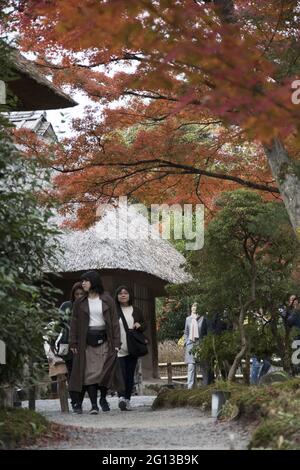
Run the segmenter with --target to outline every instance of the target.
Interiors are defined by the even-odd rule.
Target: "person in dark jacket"
[[[63,364],[67,369],[67,378],[69,382],[72,368],[73,355],[69,348],[69,335],[72,307],[73,303],[82,296],[85,294],[82,288],[81,282],[76,282],[72,287],[71,293],[69,301],[65,301],[60,307],[60,320],[53,322],[49,324],[50,329],[49,334],[44,346],[47,357],[50,367],[49,371],[53,374],[55,364]],[[51,385],[52,392],[56,397],[57,393],[57,376],[53,375],[51,377],[54,382]],[[69,392],[73,411],[77,399],[72,392]]]
[[[80,393],[85,385],[92,405],[90,414],[98,414],[99,410],[97,403],[97,391],[99,387],[101,392],[100,405],[103,411],[109,411],[109,406],[106,399],[107,389],[118,390],[123,383],[122,375],[117,360],[117,351],[121,347],[119,321],[114,301],[109,294],[104,293],[100,275],[95,271],[88,271],[81,276],[82,286],[85,292],[85,296],[76,301],[73,306],[70,334],[70,347],[74,355],[73,364],[69,387],[70,390],[78,393],[77,412],[81,413]]]
[[[69,301],[66,301],[61,304],[60,309],[63,313],[62,318],[62,322],[61,324],[62,328],[60,337],[59,341],[63,344],[68,344],[69,342],[70,325],[72,313],[72,307],[75,301],[80,298],[84,296],[84,292],[81,282],[76,282],[72,287]],[[73,360],[73,352],[69,349],[67,355],[61,356],[64,360],[68,371],[68,380],[69,382],[72,370]],[[74,395],[70,390],[69,392],[70,398],[73,411],[75,411],[77,400],[77,395]],[[83,390],[81,396],[81,402],[83,401],[85,390]]]
[[[72,307],[75,301],[80,298],[84,296],[84,291],[82,287],[82,282],[76,282],[72,287],[70,296],[70,300],[62,303],[59,309],[62,313],[62,320],[61,324],[62,328],[61,337],[59,341],[64,344],[69,344],[69,339],[70,325],[72,313]],[[63,358],[66,364],[68,371],[68,376],[70,377],[72,369],[73,355],[72,351],[69,350],[67,354]]]
[[[223,332],[227,331],[231,331],[233,328],[232,322],[229,320],[228,311],[225,309],[222,313],[220,312],[216,312],[212,315],[212,319],[210,323],[209,324],[209,328],[212,333],[216,335],[222,334]]]
[[[282,317],[285,323],[288,328],[296,328],[300,331],[300,308],[299,299],[296,294],[292,294],[289,298],[287,307],[279,309],[280,314]],[[300,374],[300,368],[299,364],[292,363],[292,371],[293,375]],[[293,342],[296,340],[300,340],[300,335],[298,331],[294,337]]]
[[[134,384],[134,375],[137,364],[137,358],[132,356],[128,351],[126,333],[121,316],[121,311],[122,311],[126,320],[129,329],[136,329],[142,332],[146,329],[145,321],[142,313],[140,309],[133,305],[133,297],[129,288],[123,285],[118,287],[116,291],[115,298],[118,313],[121,336],[121,347],[118,353],[118,360],[122,370],[125,387],[118,391],[119,401],[119,408],[123,411],[130,411],[131,409],[130,401]]]
[[[286,323],[290,328],[295,327],[300,329],[300,311],[299,300],[297,296],[295,295],[291,295],[289,299],[288,308],[287,306],[285,318]]]

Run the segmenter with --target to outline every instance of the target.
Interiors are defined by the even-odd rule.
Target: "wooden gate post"
[[[65,374],[60,374],[57,376],[58,392],[59,398],[60,400],[61,412],[65,412],[68,413],[69,411],[68,396],[68,392],[66,384],[66,378]]]
[[[12,408],[13,406],[13,393],[14,389],[13,386],[7,385],[3,390],[4,397],[3,400],[3,404],[5,408]]]

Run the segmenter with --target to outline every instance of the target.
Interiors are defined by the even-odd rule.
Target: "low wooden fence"
[[[169,363],[165,362],[158,364],[159,368],[159,375],[160,379],[168,381],[168,384],[170,384],[174,381],[187,381],[187,371],[188,365],[184,362],[175,362]],[[235,377],[238,379],[243,379],[243,374],[238,372]],[[197,379],[202,379],[202,374],[197,372]]]
[[[69,412],[68,397],[67,379],[64,374],[56,375],[56,380],[39,382],[30,385],[26,385],[20,390],[27,390],[28,396],[28,408],[31,410],[35,410],[36,404],[36,400],[37,390],[42,386],[47,386],[57,384],[57,392],[58,398],[60,402],[60,407],[62,412]],[[22,407],[22,402],[18,397],[17,388],[9,385],[5,386],[1,386],[3,395],[1,404],[5,407]]]
[[[56,375],[56,380],[50,380],[48,376],[45,376],[45,380],[39,381],[33,384],[28,385],[24,385],[20,387],[7,385],[0,387],[0,406],[9,407],[22,407],[22,399],[18,395],[18,391],[26,392],[28,400],[28,408],[35,411],[36,405],[36,399],[40,396],[41,389],[56,386],[55,397],[59,399],[61,412],[69,412],[68,395],[68,387],[67,378],[65,374]],[[143,394],[143,385],[142,366],[141,359],[138,359],[137,366],[135,370],[134,381],[134,394],[141,395]],[[30,362],[28,369],[31,376],[33,376],[33,366]],[[48,366],[48,361],[46,364],[46,369]]]
[[[165,362],[163,363],[159,363],[159,377],[163,380],[168,380],[168,383],[170,383],[174,380],[180,381],[181,380],[186,380],[187,378],[187,364],[183,362],[175,362],[169,363]],[[203,376],[197,374],[197,378],[201,378]]]

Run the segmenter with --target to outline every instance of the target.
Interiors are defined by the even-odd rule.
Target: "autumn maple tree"
[[[96,206],[101,198],[127,194],[145,202],[203,202],[211,208],[216,194],[222,190],[243,186],[262,191],[267,198],[282,197],[295,231],[300,235],[300,167],[299,160],[300,138],[300,106],[292,98],[294,82],[300,69],[299,26],[300,4],[294,0],[268,0],[264,1],[220,0],[208,1],[186,0],[105,0],[52,0],[36,1],[10,1],[13,10],[11,20],[19,30],[19,43],[22,48],[36,53],[41,70],[52,75],[53,81],[60,86],[69,85],[103,106],[100,114],[91,109],[74,123],[76,137],[62,142],[51,155],[51,165],[61,173],[56,179],[59,197],[67,205],[80,202],[79,219],[86,223],[92,223]]]

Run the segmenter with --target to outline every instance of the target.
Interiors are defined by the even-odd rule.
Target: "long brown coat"
[[[100,378],[99,384],[113,390],[120,390],[123,386],[123,378],[117,359],[117,352],[115,348],[120,348],[120,333],[119,322],[114,301],[109,295],[104,293],[100,295],[102,301],[103,311],[103,315],[106,326],[107,339],[109,350]],[[70,338],[69,342],[70,348],[77,348],[78,353],[73,355],[73,362],[72,371],[69,384],[69,390],[80,392],[82,389],[84,381],[86,341],[89,323],[89,306],[87,296],[77,300],[73,306],[72,317],[70,327]]]

